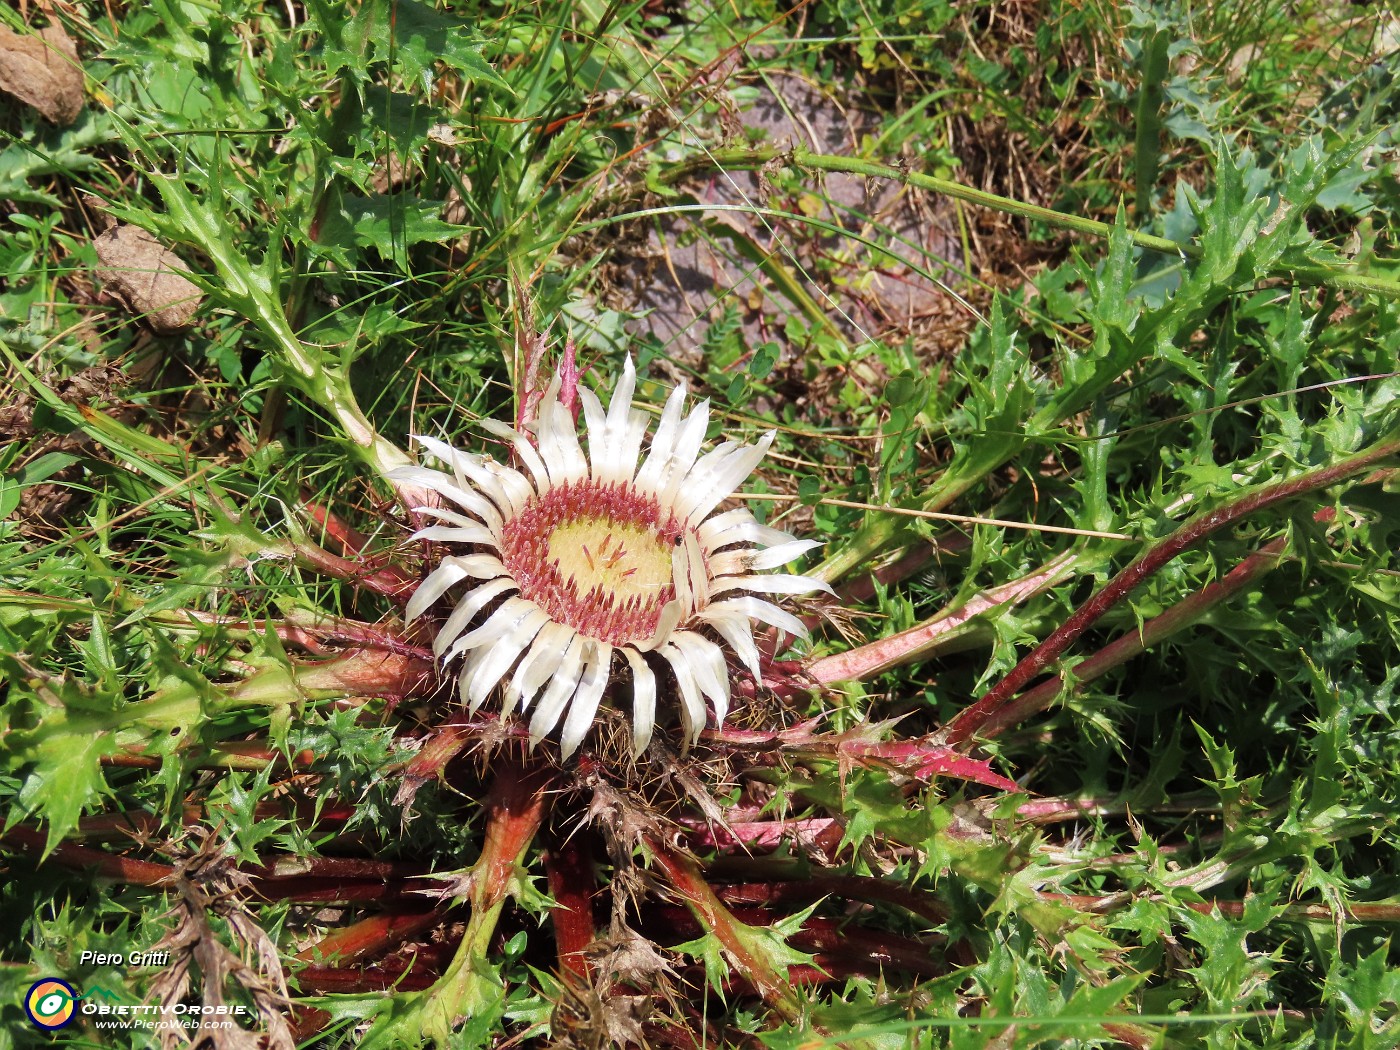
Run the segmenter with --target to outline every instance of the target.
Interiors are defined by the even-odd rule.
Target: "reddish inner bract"
[[[550,617],[592,638],[614,644],[647,640],[655,633],[663,607],[675,597],[671,555],[684,536],[683,525],[653,498],[620,483],[601,484],[588,479],[567,483],[531,500],[521,513],[505,523],[501,557],[523,597],[538,604]]]

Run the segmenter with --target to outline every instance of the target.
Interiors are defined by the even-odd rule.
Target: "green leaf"
[[[749,364],[749,374],[756,381],[764,380],[771,374],[779,358],[782,348],[776,343],[769,342],[759,345],[754,351]]]
[[[25,650],[8,630],[0,630],[0,667],[9,679],[7,702],[9,727],[3,756],[4,768],[21,778],[16,807],[7,815],[7,826],[29,817],[47,823],[46,855],[76,827],[82,812],[107,793],[100,762],[103,757],[116,753],[117,698],[101,696],[67,676],[50,675],[36,669],[15,654]]]
[[[16,479],[0,476],[0,530],[3,530],[3,519],[7,518],[19,507],[23,494],[23,487]]]
[[[1342,963],[1329,970],[1325,979],[1325,995],[1327,999],[1339,1003],[1345,1012],[1358,1026],[1369,1030],[1377,1037],[1400,1035],[1400,970],[1390,964],[1388,946],[1382,946],[1351,964]],[[1378,1037],[1372,1045],[1379,1047],[1382,1043]]]
[[[364,196],[342,193],[335,208],[328,213],[321,227],[319,244],[349,265],[351,257],[344,249],[354,246],[370,248],[402,270],[408,270],[407,248],[425,242],[441,243],[462,235],[465,228],[441,220],[442,201],[425,200],[407,192]]]
[[[725,983],[729,970],[721,943],[716,935],[707,931],[698,938],[674,945],[673,950],[702,961],[708,984],[716,994],[723,995]]]
[[[367,77],[369,66],[377,62],[392,63],[427,96],[433,94],[436,63],[441,60],[471,83],[483,83],[515,93],[509,84],[499,76],[481,54],[484,42],[469,23],[449,16],[418,0],[367,0],[349,20],[345,19],[342,7],[315,0],[307,5],[325,35],[324,58],[332,71],[346,70],[360,79]]]

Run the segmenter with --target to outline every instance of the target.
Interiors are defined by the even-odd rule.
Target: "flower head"
[[[587,454],[580,444],[573,415],[560,401],[558,380],[543,395],[532,436],[492,420],[482,426],[512,445],[523,471],[422,436],[417,442],[449,471],[400,467],[393,477],[433,490],[460,509],[417,508],[444,523],[419,530],[413,538],[443,542],[461,552],[444,557],[409,600],[406,615],[415,620],[458,584],[467,585],[435,638],[434,653],[445,665],[463,657],[459,678],[461,700],[473,711],[500,688],[503,716],[529,711],[532,747],[564,720],[559,742],[566,758],[581,744],[611,681],[631,679],[633,746],[639,755],[653,735],[658,695],[678,694],[683,731],[692,743],[705,725],[707,702],[722,723],[731,699],[726,648],[756,677],[760,674],[753,620],[805,637],[802,622],[762,596],[800,594],[827,588],[809,577],[768,573],[817,545],[759,523],[746,508],[711,514],[750,475],[774,440],[771,431],[751,446],[729,440],[700,455],[709,418],[708,401],[685,414],[685,387],[677,386],[668,399],[644,459],[641,453],[649,428],[647,414],[631,407],[636,374],[629,358],[606,411],[591,390],[577,390],[586,422]]]

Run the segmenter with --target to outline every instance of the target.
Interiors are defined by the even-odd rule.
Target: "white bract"
[[[474,711],[499,689],[503,716],[533,710],[528,724],[532,748],[564,719],[559,743],[566,758],[581,744],[612,681],[630,681],[634,750],[640,755],[653,734],[658,696],[678,698],[683,732],[692,744],[706,723],[706,702],[721,724],[731,702],[727,648],[756,679],[760,674],[753,620],[805,637],[802,622],[763,596],[802,594],[830,588],[813,578],[763,572],[786,564],[817,545],[761,524],[744,508],[711,514],[754,470],[773,441],[772,431],[751,446],[728,440],[700,455],[709,418],[708,401],[684,415],[685,387],[679,386],[669,397],[644,459],[641,450],[649,429],[647,414],[632,407],[636,375],[630,358],[606,411],[591,390],[577,390],[586,422],[587,454],[580,444],[572,415],[559,401],[557,379],[543,396],[532,437],[494,421],[482,425],[513,447],[523,471],[422,436],[415,440],[450,472],[417,467],[399,468],[390,476],[432,490],[459,509],[417,508],[440,522],[413,535],[456,548],[423,581],[406,606],[408,621],[421,616],[458,584],[465,586],[433,642],[435,655],[444,665],[463,657],[459,678],[461,701]]]

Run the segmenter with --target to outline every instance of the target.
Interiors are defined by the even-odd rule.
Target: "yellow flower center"
[[[652,528],[620,523],[608,517],[587,517],[569,521],[554,528],[548,538],[547,552],[562,580],[581,598],[600,588],[617,605],[625,605],[634,599],[647,605],[672,584],[672,546],[665,545]]]

